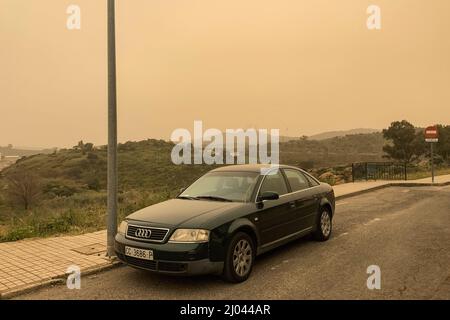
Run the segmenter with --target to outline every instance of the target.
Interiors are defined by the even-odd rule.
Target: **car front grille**
[[[170,229],[163,228],[149,227],[134,225],[128,225],[126,236],[128,238],[137,240],[141,241],[158,242],[163,242],[165,239]]]
[[[178,273],[185,272],[187,268],[186,263],[174,262],[161,261],[153,260],[146,260],[128,256],[118,253],[119,259],[131,266],[153,271],[171,272]]]
[[[157,270],[157,261],[153,260],[146,260],[133,257],[126,256],[121,254],[119,258],[128,264],[138,267],[143,268],[150,270]]]

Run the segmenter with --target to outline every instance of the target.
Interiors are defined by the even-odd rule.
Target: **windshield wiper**
[[[198,197],[185,195],[182,195],[177,197],[179,199],[197,200],[199,200]]]
[[[200,199],[206,199],[210,200],[217,201],[232,202],[232,200],[225,198],[217,196],[207,195],[203,195],[205,196],[198,196],[195,198]]]

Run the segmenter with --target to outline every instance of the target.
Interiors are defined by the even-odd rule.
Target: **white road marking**
[[[373,223],[382,220],[380,218],[376,218],[374,219],[373,219],[368,222],[363,224],[365,226],[369,225]]]
[[[331,239],[331,240],[340,238],[340,237],[348,235],[348,232],[344,232],[344,233],[339,234]]]

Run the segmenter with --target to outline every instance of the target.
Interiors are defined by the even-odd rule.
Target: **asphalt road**
[[[246,282],[239,284],[229,284],[214,276],[201,276],[192,278],[163,276],[123,266],[94,275],[82,277],[81,290],[70,290],[64,285],[48,287],[16,298],[21,299],[228,299],[450,299],[450,187],[422,187],[412,188],[394,187],[338,201],[332,238],[328,242],[320,243],[305,239],[298,240],[257,258],[252,275]],[[381,271],[381,289],[368,290],[366,283],[368,278],[367,269],[369,265],[378,265]]]

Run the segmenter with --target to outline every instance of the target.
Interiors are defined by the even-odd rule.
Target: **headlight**
[[[169,240],[171,242],[188,242],[193,243],[204,242],[208,242],[209,240],[209,236],[210,232],[208,230],[198,229],[177,229],[173,234]]]
[[[128,223],[126,221],[122,221],[119,226],[118,229],[118,233],[124,235],[125,235],[125,234],[127,230]]]

